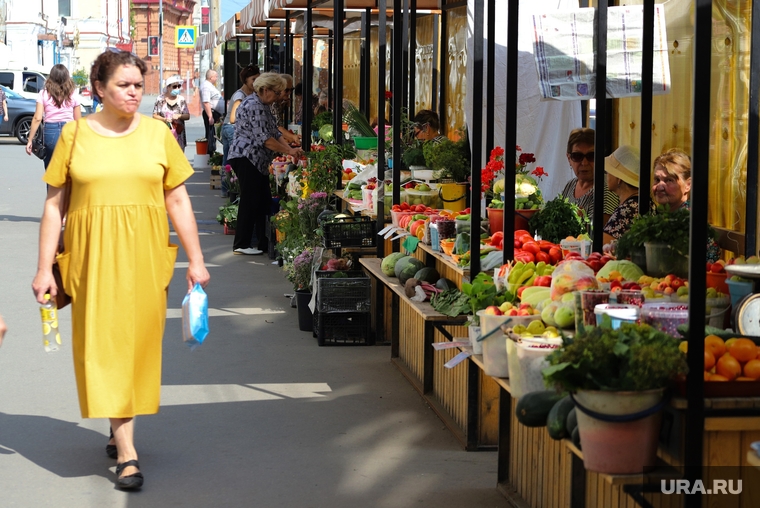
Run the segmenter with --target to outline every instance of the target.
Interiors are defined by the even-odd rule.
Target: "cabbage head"
[[[640,277],[644,275],[643,271],[639,266],[632,262],[627,260],[613,260],[606,263],[597,273],[597,278],[609,278],[609,274],[613,271],[619,271],[627,281],[638,281]]]

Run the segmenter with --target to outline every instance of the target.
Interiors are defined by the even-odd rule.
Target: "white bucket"
[[[211,167],[208,162],[209,158],[209,154],[194,154],[193,167],[195,169],[203,169]]]

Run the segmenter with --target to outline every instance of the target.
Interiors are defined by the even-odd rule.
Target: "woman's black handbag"
[[[32,153],[40,159],[44,159],[46,155],[46,152],[44,140],[44,133],[43,129],[41,125],[32,141]]]

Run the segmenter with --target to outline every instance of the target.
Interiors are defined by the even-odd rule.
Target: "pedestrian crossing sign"
[[[195,26],[175,26],[175,47],[180,48],[191,48],[191,49],[195,47],[197,30]]]

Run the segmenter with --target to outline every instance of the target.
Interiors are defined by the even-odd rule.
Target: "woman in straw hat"
[[[619,204],[610,217],[604,228],[604,242],[609,243],[621,237],[630,227],[634,219],[639,213],[639,205],[638,201],[639,191],[639,176],[640,160],[638,150],[632,146],[622,145],[609,156],[605,158],[605,170],[607,174],[607,182],[609,190],[615,193],[619,199]]]

